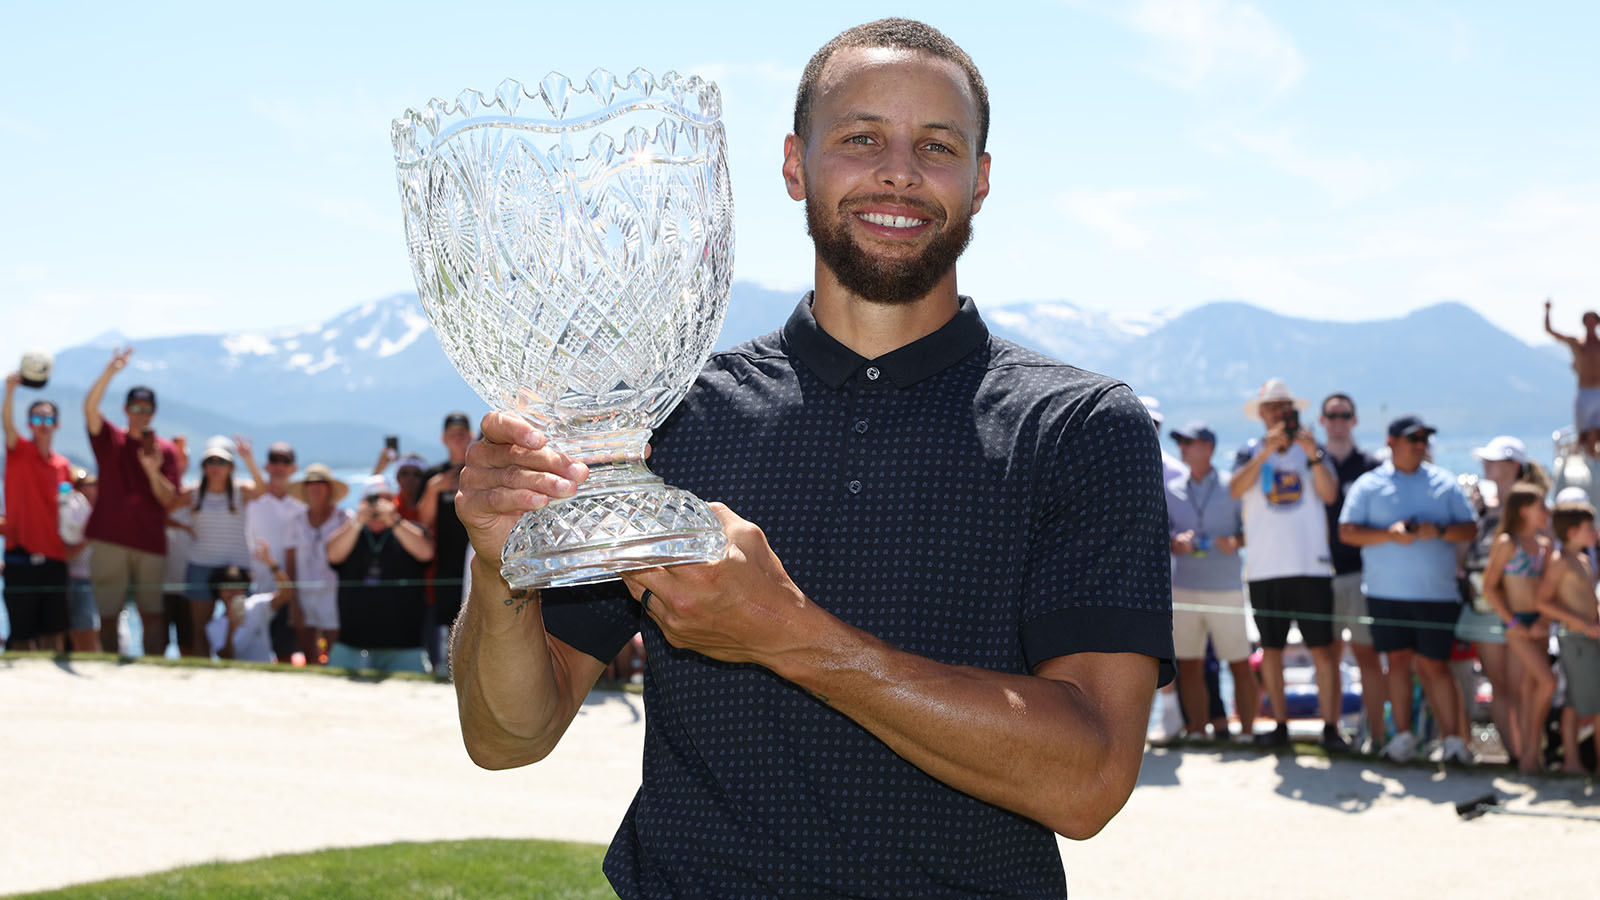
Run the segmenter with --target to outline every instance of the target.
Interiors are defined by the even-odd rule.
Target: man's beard
[[[812,237],[817,255],[845,288],[865,300],[888,305],[908,304],[926,295],[951,269],[970,241],[972,232],[970,214],[951,220],[915,258],[901,260],[884,260],[870,255],[851,238],[846,217],[854,214],[845,212],[830,220],[808,195],[805,201],[807,233]],[[903,200],[887,196],[882,199],[904,204]],[[928,211],[922,216],[931,220],[937,217]]]

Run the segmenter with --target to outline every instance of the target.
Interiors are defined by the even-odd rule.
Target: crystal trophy
[[[623,80],[600,68],[579,84],[553,72],[533,87],[508,79],[490,96],[468,89],[451,101],[436,99],[395,119],[392,133],[408,248],[419,295],[439,342],[462,376],[493,409],[522,415],[547,435],[553,446],[589,465],[590,475],[576,494],[521,517],[504,547],[502,573],[513,587],[563,586],[604,581],[638,568],[721,559],[727,543],[719,521],[706,502],[653,476],[643,462],[648,438],[685,394],[711,352],[724,316],[732,275],[732,201],[719,88],[700,78],[635,70]]]

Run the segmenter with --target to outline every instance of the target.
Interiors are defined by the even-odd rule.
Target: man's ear
[[[801,201],[806,197],[804,181],[804,166],[805,144],[793,133],[786,136],[784,146],[784,160],[782,168],[786,189],[792,200]]]

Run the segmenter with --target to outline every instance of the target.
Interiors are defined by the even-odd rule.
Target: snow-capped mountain
[[[993,332],[1076,365],[1121,379],[1141,394],[1157,395],[1170,419],[1207,418],[1227,445],[1255,433],[1260,424],[1244,421],[1241,406],[1269,376],[1284,377],[1298,394],[1315,399],[1338,389],[1356,396],[1365,431],[1375,432],[1389,416],[1412,410],[1457,435],[1546,434],[1569,419],[1572,381],[1563,356],[1523,344],[1458,303],[1439,304],[1393,320],[1338,324],[1283,316],[1238,302],[1213,302],[1178,314],[1130,315],[1089,310],[1063,300],[981,305]],[[438,433],[445,413],[459,408],[475,418],[486,409],[444,356],[414,294],[400,294],[354,306],[321,323],[288,328],[140,339],[128,370],[116,378],[101,410],[120,423],[124,393],[136,383],[154,387],[160,400],[157,430],[202,442],[208,435],[242,433],[255,440],[260,456],[270,440],[295,442],[302,460],[356,467],[372,462],[386,434],[400,434],[402,449],[440,456]],[[79,411],[84,391],[101,372],[118,335],[103,335],[87,344],[60,352],[47,395],[63,404],[66,426],[58,439],[62,452],[83,463],[90,459]],[[718,347],[729,346],[782,326],[801,294],[737,282]]]

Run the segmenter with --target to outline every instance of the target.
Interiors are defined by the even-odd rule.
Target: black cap
[[[1436,433],[1437,429],[1426,423],[1420,416],[1412,414],[1399,417],[1391,421],[1388,427],[1388,436],[1396,438],[1403,437],[1422,432],[1430,435]]]
[[[443,428],[446,430],[453,426],[459,426],[471,429],[471,420],[465,412],[459,411],[453,411],[445,416]]]
[[[1198,420],[1191,420],[1182,427],[1169,431],[1169,435],[1176,440],[1202,441],[1216,445],[1216,435],[1205,422]]]
[[[137,402],[147,402],[153,406],[156,406],[156,397],[154,391],[150,388],[146,386],[134,386],[128,391],[125,406],[130,406]]]

